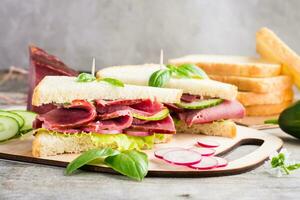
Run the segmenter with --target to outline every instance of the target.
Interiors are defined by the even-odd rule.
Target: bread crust
[[[292,80],[290,76],[282,75],[273,77],[263,78],[250,78],[244,77],[230,76],[226,76],[210,75],[211,78],[215,80],[231,84],[236,85],[240,91],[244,91],[260,93],[266,93],[273,92],[275,91],[288,89],[292,87]]]
[[[182,89],[184,93],[188,93],[196,95],[208,96],[213,97],[230,100],[235,99],[237,95],[237,87],[233,85],[223,83],[207,79],[190,79],[171,77],[169,81],[163,86],[166,88],[178,88]],[[139,85],[148,86],[148,81],[151,75],[156,71],[161,69],[161,66],[157,64],[145,64],[143,65],[134,65],[120,66],[116,66],[105,68],[97,72],[97,77],[110,77],[118,79],[125,83]],[[139,73],[139,76],[135,75]]]
[[[264,27],[257,31],[256,36],[256,50],[257,52],[262,58],[281,63],[283,67],[282,69],[282,73],[293,77],[294,81],[299,88],[300,86],[300,57],[272,31],[269,29],[265,27]]]
[[[88,134],[77,137],[76,135],[68,135],[68,136],[61,134],[52,134],[46,131],[41,133],[36,134],[32,144],[32,154],[34,157],[38,157],[53,156],[66,153],[80,153],[96,147],[91,138]],[[172,140],[173,134],[168,134],[162,139],[164,140],[154,140],[154,144],[165,143],[167,143]],[[109,147],[116,148],[115,144],[113,144]]]
[[[209,74],[216,75],[234,76],[253,77],[270,77],[279,75],[281,71],[281,65],[277,63],[253,57],[238,56],[216,55],[189,55],[180,58],[170,59],[169,62],[171,64],[177,65],[189,63],[195,64]]]
[[[165,103],[179,103],[182,95],[182,90],[178,89],[171,89],[152,87],[141,86],[131,85],[126,85],[123,87],[116,87],[104,82],[87,82],[83,83],[77,82],[75,77],[59,76],[46,76],[37,86],[34,90],[32,101],[32,105],[39,106],[43,104],[54,103],[63,103],[70,102],[77,99],[95,100],[96,99],[107,99],[111,100],[118,99],[155,99],[160,102]]]
[[[280,90],[272,92],[266,93],[243,92],[238,92],[237,100],[240,102],[245,106],[259,105],[270,104],[279,104],[284,102],[293,100],[294,94],[292,89],[287,89],[283,90]]]
[[[246,115],[249,116],[264,116],[275,115],[280,113],[286,108],[290,105],[291,105],[292,101],[287,101],[277,104],[271,104],[259,105],[247,106],[245,107],[246,111]]]
[[[211,136],[216,136],[227,137],[232,138],[236,136],[237,132],[236,124],[233,121],[229,120],[225,120],[223,121],[213,122],[209,123],[199,124],[193,124],[190,128],[185,122],[181,121],[180,121],[175,124],[176,128],[178,134],[185,133],[199,134],[203,134]]]

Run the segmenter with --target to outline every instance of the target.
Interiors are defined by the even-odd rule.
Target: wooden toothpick
[[[163,58],[164,60],[163,56],[164,58],[163,49],[161,49],[160,54],[160,67],[163,68]]]
[[[95,58],[93,57],[92,65],[91,74],[93,76],[95,76],[95,67],[96,69],[95,62]]]

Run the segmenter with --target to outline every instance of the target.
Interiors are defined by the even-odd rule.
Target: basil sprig
[[[121,81],[117,79],[111,78],[105,78],[101,79],[96,79],[99,81],[103,81],[108,83],[114,86],[119,87],[124,87],[124,83]]]
[[[148,159],[145,153],[134,150],[129,150],[122,152],[115,150],[111,148],[104,148],[102,149],[93,149],[86,152],[82,154],[70,163],[67,167],[65,171],[66,174],[69,175],[71,174],[81,167],[87,164],[93,163],[94,164],[105,164],[113,169],[118,172],[126,176],[139,181],[143,180],[147,174],[148,170]]]
[[[148,83],[149,86],[158,87],[162,87],[165,83],[169,81],[172,75],[173,76],[181,78],[189,78],[206,79],[208,78],[207,74],[201,69],[193,64],[182,64],[184,65],[177,66],[171,65],[167,65],[167,69],[161,69],[156,71],[151,75],[149,80]]]
[[[80,73],[77,77],[76,81],[79,82],[91,82],[96,80],[96,77],[88,73]]]
[[[119,154],[112,156],[107,157],[105,160],[105,164],[106,164],[116,171],[135,180],[142,181],[147,174],[148,170],[148,159],[146,154],[145,153],[134,150],[128,150]]]
[[[155,72],[151,75],[149,80],[148,83],[149,86],[158,87],[162,87],[165,83],[169,81],[171,75],[171,71],[168,69],[163,69],[159,70]]]
[[[76,79],[77,82],[88,82],[99,81],[97,82],[103,81],[108,83],[116,87],[124,87],[124,83],[121,81],[117,79],[111,78],[98,78],[98,79],[94,76],[90,74],[86,73],[82,73],[78,75]]]

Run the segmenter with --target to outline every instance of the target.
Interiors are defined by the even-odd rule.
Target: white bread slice
[[[172,64],[177,65],[189,63],[194,64],[198,66],[204,70],[207,74],[220,75],[236,76],[251,77],[267,77],[276,76],[280,74],[281,69],[281,65],[277,63],[253,57],[238,56],[218,55],[190,55],[179,58],[171,59],[170,58],[169,63]]]
[[[277,104],[271,104],[259,105],[247,106],[245,107],[246,111],[246,116],[265,116],[278,114],[280,113],[292,103],[292,101],[284,101],[284,102]]]
[[[189,79],[181,78],[183,79],[176,78],[172,78],[163,86],[166,88],[177,88],[182,89],[184,93],[190,93],[190,94],[207,96],[230,100],[235,99],[237,95],[237,88],[233,85],[221,83],[219,82],[207,79]],[[148,86],[148,81],[151,75],[156,71],[160,69],[166,67],[161,67],[160,65],[154,64],[145,64],[143,65],[137,65],[117,66],[105,68],[97,72],[97,77],[109,77],[118,79],[126,83],[130,84]]]
[[[37,86],[34,91],[32,101],[32,105],[37,106],[44,104],[51,103],[62,103],[71,102],[72,100],[79,99],[93,100],[98,99],[106,99],[110,100],[119,99],[149,99],[156,99],[160,102],[165,103],[174,103],[179,102],[182,94],[182,90],[176,89],[171,89],[150,87],[142,86],[126,85],[123,87],[116,87],[104,82],[86,82],[82,83],[80,82],[76,82],[76,77],[58,76],[46,76]]]
[[[294,97],[293,91],[291,88],[290,89],[280,90],[272,92],[267,93],[263,93],[243,92],[238,92],[237,100],[243,104],[245,106],[259,105],[270,104],[279,104],[284,102],[293,100],[293,95]]]
[[[240,91],[247,91],[260,93],[264,93],[273,92],[275,91],[287,89],[292,87],[292,81],[290,77],[285,75],[275,76],[276,77],[258,78],[252,78],[242,77],[232,76],[228,76],[210,75],[210,78],[219,81],[231,84],[236,85]]]
[[[102,148],[95,145],[92,140],[89,134],[83,134],[80,136],[71,135],[67,136],[62,134],[50,134],[46,132],[42,132],[35,135],[32,146],[32,155],[35,157],[39,157],[52,156],[60,154],[69,153],[79,153],[95,148]],[[172,139],[173,135],[171,134],[166,134],[162,139],[154,139],[154,143],[167,143]],[[116,148],[118,147],[117,143],[112,142],[108,147]]]
[[[271,61],[278,62],[282,64],[282,70],[283,74],[289,75],[292,76],[294,81],[299,88],[300,88],[300,58],[296,52],[295,52],[277,36],[274,32],[269,29],[264,27],[257,31],[256,36],[256,50],[257,52],[262,58],[267,59]]]
[[[236,136],[236,125],[233,121],[229,120],[226,120],[222,121],[216,122],[201,124],[194,124],[190,127],[188,127],[186,123],[182,121],[180,121],[176,122],[175,126],[176,126],[177,133],[184,133],[203,134],[213,136],[219,136],[232,138]]]

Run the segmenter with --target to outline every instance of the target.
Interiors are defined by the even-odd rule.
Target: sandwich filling
[[[215,99],[206,97],[198,96],[200,95],[183,94],[181,98],[181,103],[177,104],[164,104],[172,111],[172,115],[179,119],[183,121],[190,127],[194,124],[210,123],[215,121],[219,121],[229,119],[243,118],[245,114],[245,109],[242,104],[235,100],[229,100]]]
[[[56,108],[46,113],[38,115],[34,123],[34,128],[54,133],[69,135],[90,134],[93,138],[94,141],[99,141],[105,137],[113,138],[117,139],[124,136],[116,136],[122,134],[130,141],[136,137],[145,137],[152,136],[155,134],[176,134],[175,126],[167,108],[161,103],[155,100],[146,99],[122,100],[107,100],[99,99],[91,102],[84,100],[77,100],[61,105],[56,105]],[[108,135],[106,136],[99,136],[101,135]]]

